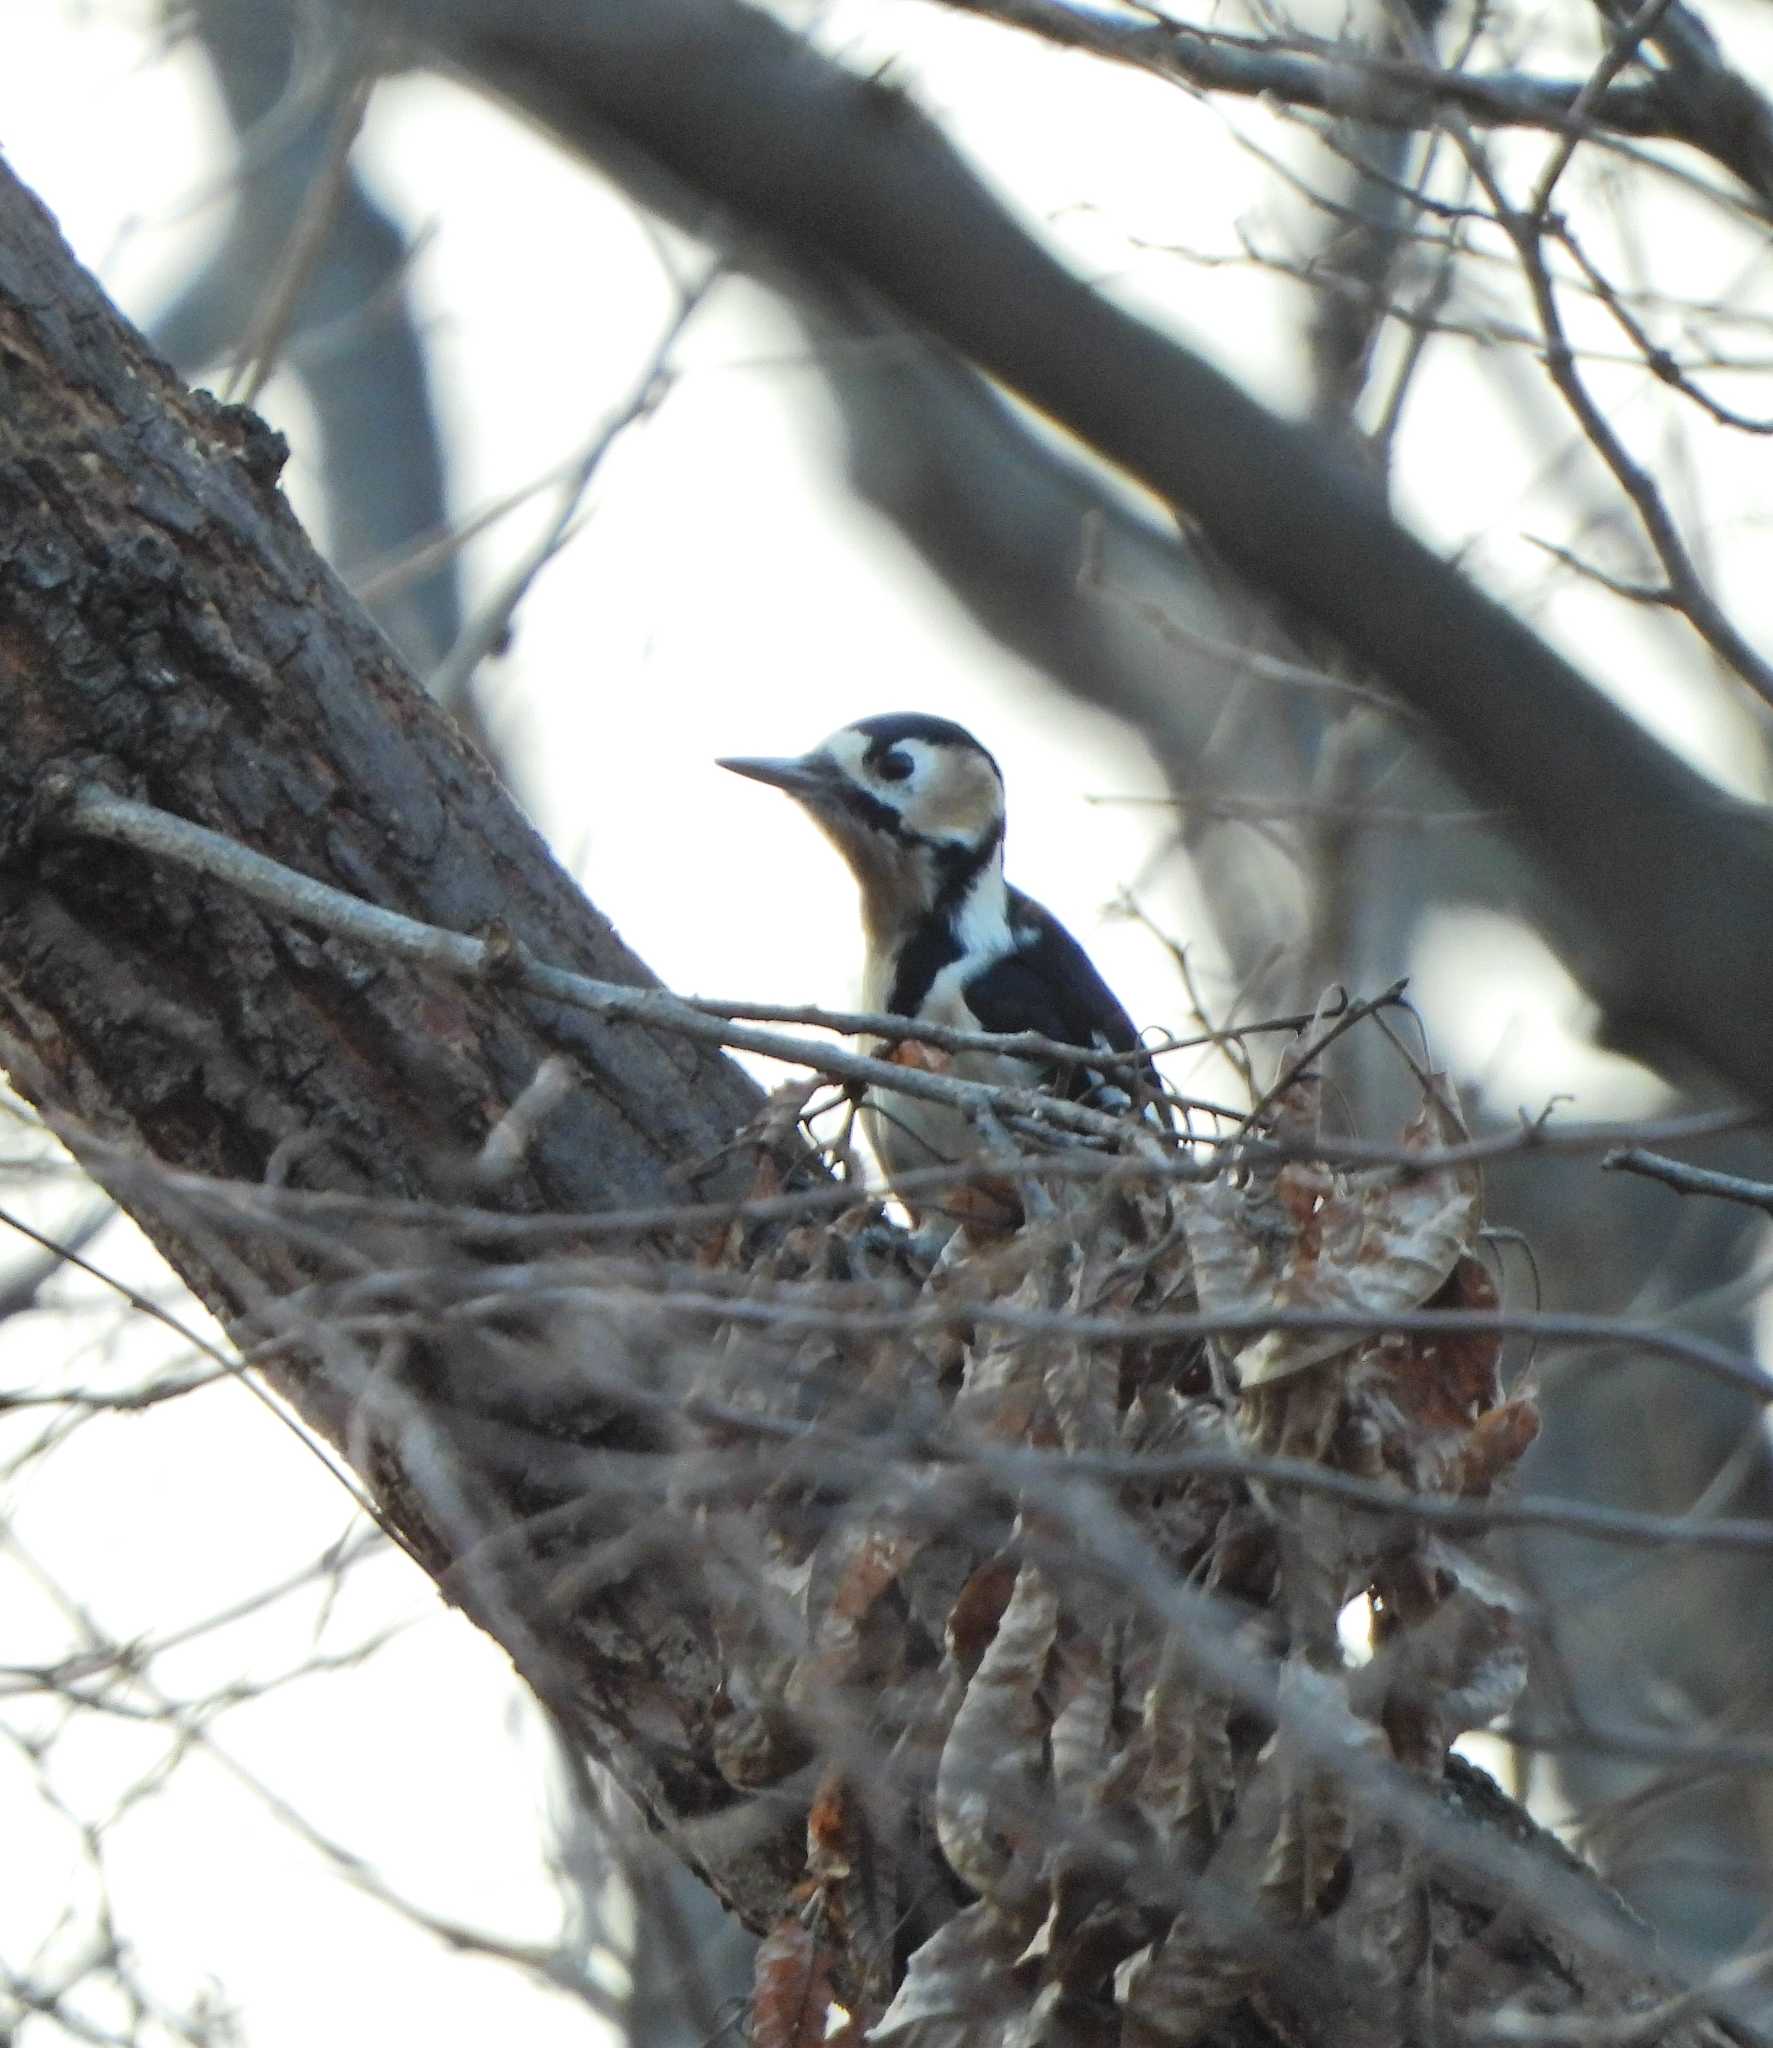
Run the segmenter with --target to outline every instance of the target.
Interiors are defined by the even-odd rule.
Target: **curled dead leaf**
[[[785,1917],[760,1941],[754,1961],[750,2038],[757,2048],[823,2048],[832,2000],[831,1959],[798,1916]]]
[[[1348,1351],[1367,1329],[1382,1329],[1387,1315],[1419,1308],[1437,1293],[1475,1241],[1482,1185],[1474,1167],[1455,1165],[1417,1169],[1404,1164],[1349,1172],[1310,1159],[1256,1162],[1241,1181],[1230,1174],[1183,1190],[1182,1211],[1203,1312],[1243,1318],[1264,1307],[1347,1315],[1351,1324],[1341,1328],[1281,1328],[1228,1335],[1223,1345],[1244,1390],[1282,1379]],[[1404,1151],[1423,1151],[1432,1136],[1464,1135],[1455,1111],[1433,1098],[1403,1134]]]
[[[1045,1803],[1038,1792],[1045,1772],[1048,1718],[1039,1694],[1058,1626],[1059,1602],[1052,1584],[1038,1567],[1024,1564],[993,1639],[968,1685],[941,1754],[934,1797],[937,1838],[950,1867],[976,1892],[989,1897],[1029,1836],[1039,1830]]]
[[[1010,2017],[1025,2009],[1026,1997],[1013,1972],[1016,1958],[1024,1943],[988,1904],[979,1903],[959,1911],[911,1955],[896,1994],[869,2036],[872,2042],[900,2048],[1001,2048],[1003,2030]]]

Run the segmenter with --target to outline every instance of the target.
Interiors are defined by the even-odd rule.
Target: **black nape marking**
[[[870,764],[876,763],[894,746],[908,740],[968,749],[984,759],[1001,780],[1001,772],[995,759],[966,729],[952,721],[926,714],[898,713],[878,715],[856,721],[851,729],[867,736],[871,742],[865,756]]]
[[[935,901],[899,957],[885,1007],[894,1015],[914,1016],[942,970],[961,957],[962,947],[957,928],[959,915],[972,884],[996,856],[1003,838],[1003,821],[999,818],[980,842],[970,846],[948,842],[932,847],[942,878]]]
[[[872,793],[846,780],[824,800],[838,805],[868,828],[906,843],[922,843],[921,836],[910,832],[896,809]]]
[[[991,821],[979,839],[971,844],[952,840],[923,840],[930,848],[941,879],[934,907],[937,914],[952,919],[958,911],[971,883],[1001,849],[1005,831],[1005,821],[1001,814]]]

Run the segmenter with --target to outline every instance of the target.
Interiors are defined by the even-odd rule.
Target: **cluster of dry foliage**
[[[1461,1956],[1487,1929],[1436,1917],[1427,1887],[1438,1849],[1396,1771],[1435,1787],[1454,1737],[1506,1710],[1525,1678],[1514,1595],[1469,1543],[1421,1524],[1406,1499],[1487,1500],[1537,1431],[1531,1401],[1504,1397],[1474,1166],[1409,1161],[1464,1134],[1439,1076],[1392,1166],[1338,1169],[1320,1158],[1317,1079],[1299,1071],[1211,1180],[1141,1131],[1091,1173],[1029,1178],[1020,1230],[964,1226],[924,1271],[883,1234],[875,1203],[784,1229],[734,1223],[712,1263],[749,1305],[689,1387],[680,1456],[730,1461],[718,1486],[686,1478],[720,1591],[722,1772],[745,1791],[812,1782],[801,1909],[772,1935],[759,1970],[758,2040],[820,2040],[830,1984],[878,2040],[922,2048],[992,2043],[1196,2042],[1248,2001],[1281,2040],[1386,2043],[1463,2024],[1461,1986],[1491,2005],[1494,1976]],[[1472,1331],[1389,1329],[1425,1308],[1472,1311]],[[1346,1650],[1338,1622],[1352,1601],[1370,1606],[1371,1653]]]

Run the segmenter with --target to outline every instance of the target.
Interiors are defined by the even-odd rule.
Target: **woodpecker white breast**
[[[866,945],[863,1002],[869,1010],[995,1034],[1031,1031],[1063,1043],[1099,1051],[1132,1052],[1138,1043],[1134,1026],[1077,941],[1044,907],[1006,884],[1003,873],[1004,793],[998,764],[970,733],[948,720],[917,714],[889,714],[845,726],[804,757],[725,759],[720,766],[784,790],[799,802],[844,855],[860,886]],[[967,1159],[979,1150],[979,1136],[961,1113],[890,1091],[867,1104],[870,1137],[889,1175]],[[987,1052],[955,1053],[950,1071],[965,1078],[1054,1088],[1070,1096],[1125,1105],[1124,1070],[1111,1079],[1083,1064],[1064,1068]]]

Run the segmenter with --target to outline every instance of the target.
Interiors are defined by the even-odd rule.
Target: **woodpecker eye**
[[[882,779],[892,782],[906,781],[913,773],[915,764],[912,757],[903,750],[895,749],[884,755],[878,764],[878,772]]]

